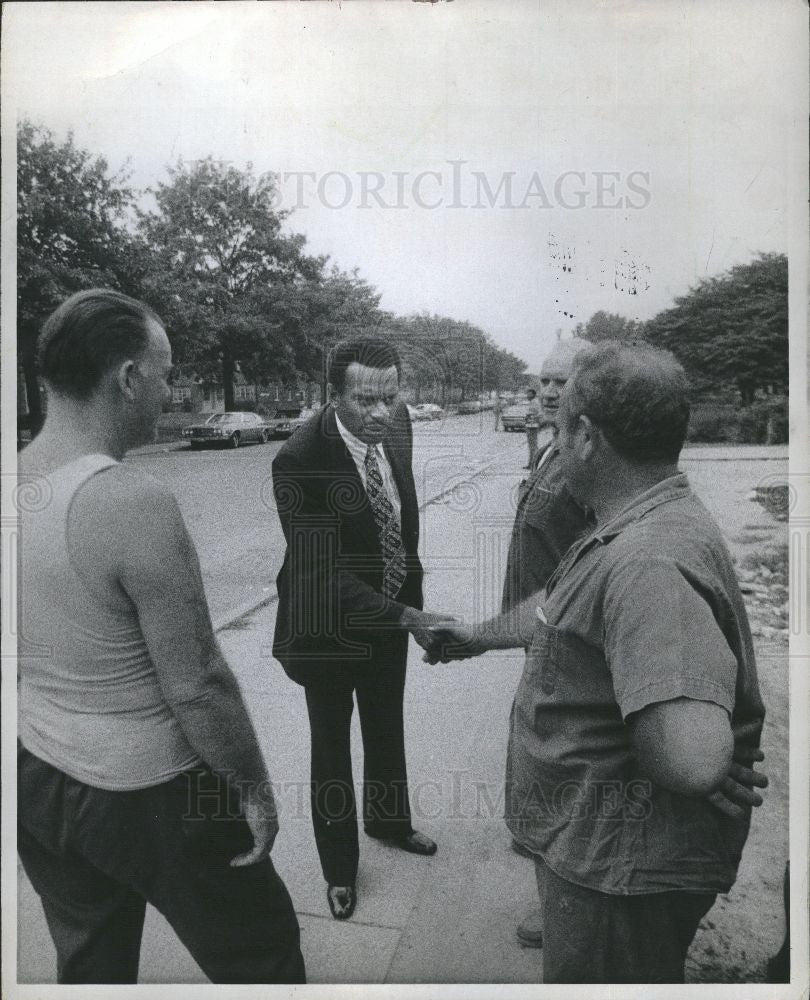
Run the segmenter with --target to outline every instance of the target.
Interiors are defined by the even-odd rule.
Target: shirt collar
[[[618,514],[603,526],[598,526],[591,538],[605,544],[621,533],[625,528],[639,520],[651,510],[673,500],[679,499],[690,494],[691,490],[686,473],[679,472],[675,475],[662,480],[638,496]]]
[[[591,533],[572,545],[560,562],[546,585],[546,594],[550,594],[559,581],[585,553],[598,544],[607,544],[629,526],[639,520],[651,510],[668,502],[690,495],[691,491],[687,476],[683,473],[679,473],[674,476],[666,478],[635,498],[629,505],[604,526],[599,526]]]
[[[351,455],[355,461],[364,464],[369,446],[363,442],[348,430],[343,424],[335,410],[335,416],[336,422],[339,432]],[[379,446],[376,444],[371,446],[374,450],[376,455],[380,456]]]

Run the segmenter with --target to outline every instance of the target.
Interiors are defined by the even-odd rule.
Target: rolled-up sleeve
[[[673,560],[646,554],[613,567],[606,585],[603,622],[606,660],[612,676],[615,694],[623,719],[651,704],[683,697],[716,703],[731,713],[733,709],[738,665],[712,610],[710,591],[688,577]]]

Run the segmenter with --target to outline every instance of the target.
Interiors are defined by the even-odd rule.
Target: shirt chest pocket
[[[538,684],[542,692],[547,695],[553,694],[556,688],[560,667],[560,635],[559,631],[538,619],[536,625],[531,644],[527,652],[527,660],[525,668],[526,678],[533,686]]]
[[[605,661],[602,651],[588,644],[576,635],[549,625],[538,619],[527,655],[526,676],[528,682],[534,689],[538,688],[544,697],[562,706],[591,706],[615,701],[610,672]]]

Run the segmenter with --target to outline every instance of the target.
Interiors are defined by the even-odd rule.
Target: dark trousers
[[[351,761],[350,738],[351,719],[356,695],[364,750],[363,818],[366,832],[375,837],[396,837],[412,833],[404,745],[403,706],[407,638],[407,634],[395,636],[386,648],[386,658],[364,667],[349,678],[305,687],[311,734],[311,776],[313,827],[324,878],[331,885],[351,885],[356,881],[359,858],[357,815]]]
[[[165,783],[136,791],[107,791],[84,785],[19,747],[18,754],[18,851],[27,875],[40,897],[57,953],[58,983],[136,983],[146,902],[160,910],[212,983],[304,983],[305,977],[297,920],[287,889],[268,859],[247,867],[230,868],[230,858],[250,848],[253,838],[226,784],[206,768],[193,769]]]
[[[692,893],[677,891],[631,896],[616,896],[581,887],[559,877],[538,858],[536,870],[543,914],[543,983],[683,983],[686,954],[701,920],[715,902],[715,893]]]

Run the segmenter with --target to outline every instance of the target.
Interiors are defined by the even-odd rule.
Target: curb
[[[127,456],[132,456],[139,457],[172,452],[180,450],[185,446],[186,441],[174,441],[158,442],[133,449],[127,452]]]
[[[748,456],[744,455],[732,456],[699,456],[690,455],[681,457],[678,461],[687,462],[701,462],[705,461],[724,462],[735,462],[744,461],[749,462],[788,461],[787,456],[776,455],[768,456],[760,455]]]
[[[269,593],[258,601],[252,600],[239,608],[228,612],[221,619],[213,621],[213,629],[215,633],[224,631],[278,600],[278,594],[274,583]],[[418,509],[421,512],[428,506],[446,495],[451,494],[458,484],[454,482],[453,486],[447,486],[428,497],[419,504]],[[465,481],[474,480],[490,469],[502,456],[497,454],[489,462],[473,472]]]

